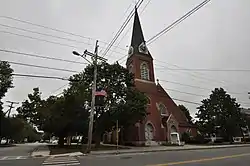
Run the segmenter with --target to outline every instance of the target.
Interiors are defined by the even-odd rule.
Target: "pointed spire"
[[[142,29],[138,13],[137,8],[135,5],[135,11],[133,27],[132,34],[131,44],[129,49],[128,52],[128,59],[134,54],[139,54],[148,56],[152,58],[150,54],[146,45]]]
[[[134,19],[133,30],[132,35],[131,46],[135,47],[134,48],[139,46],[142,42],[145,42],[141,26],[138,13],[137,10],[136,6],[135,9],[135,14]]]

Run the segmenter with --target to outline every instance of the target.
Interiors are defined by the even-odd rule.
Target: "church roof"
[[[149,51],[147,54],[141,53],[139,51],[139,47],[143,42],[145,45],[145,41],[142,28],[141,25],[137,9],[135,6],[135,11],[133,27],[132,31],[131,44],[130,46],[133,48],[133,54],[139,54],[137,53],[141,54],[146,55],[150,57],[151,57],[151,55]]]
[[[140,21],[138,13],[136,6],[135,9],[134,21],[132,33],[131,46],[134,48],[138,48],[139,45],[143,42],[145,42],[143,32],[142,30]]]
[[[179,126],[184,126],[189,127],[191,126],[186,119],[185,115],[184,114],[179,108],[173,100],[169,95],[159,83],[156,84],[152,83],[145,83],[140,81],[136,81],[135,83],[136,87],[139,91],[143,92],[149,95],[153,95],[154,97],[155,98],[159,100],[160,99],[162,99],[162,103],[163,101],[164,105],[166,105],[178,122],[179,124]]]

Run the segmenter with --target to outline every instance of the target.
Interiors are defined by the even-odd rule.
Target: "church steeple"
[[[148,50],[146,46],[144,37],[140,21],[137,9],[135,6],[135,11],[133,27],[132,34],[131,43],[128,54],[130,56],[134,54],[142,54],[149,55]]]
[[[135,11],[133,27],[131,40],[131,44],[128,52],[128,56],[126,64],[129,71],[133,73],[134,75],[135,80],[140,80],[152,83],[156,82],[155,81],[154,76],[153,59],[146,46],[146,44],[143,33],[139,17],[136,6]]]

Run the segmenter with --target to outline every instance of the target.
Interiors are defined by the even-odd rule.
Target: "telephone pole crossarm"
[[[19,104],[19,102],[7,101],[6,102],[11,104],[7,107],[9,107],[8,112],[7,110],[5,114],[9,113],[8,114],[8,117],[9,119],[12,108],[14,108],[13,104],[14,105],[15,104]]]

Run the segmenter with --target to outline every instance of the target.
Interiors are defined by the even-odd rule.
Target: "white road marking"
[[[9,157],[6,156],[1,158],[0,159],[0,160],[4,160]]]
[[[73,165],[80,165],[80,163],[76,158],[68,156],[63,156],[65,157],[50,157],[46,159],[43,163],[44,166],[58,166]]]
[[[0,157],[0,160],[17,160],[24,159],[28,159],[29,156],[3,156],[5,157]]]

